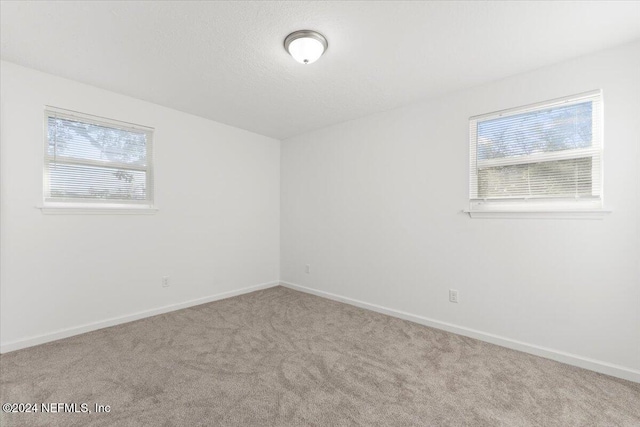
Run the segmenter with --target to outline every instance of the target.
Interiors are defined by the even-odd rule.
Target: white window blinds
[[[589,93],[487,115],[472,117],[470,121],[470,190],[471,208],[492,202],[511,203],[532,203],[561,201],[565,203],[600,200],[602,195],[602,106],[600,90]]]
[[[45,122],[46,126],[45,145],[44,196],[46,202],[71,202],[80,203],[153,205],[152,146],[152,129],[144,127],[59,109],[47,108],[45,112]]]

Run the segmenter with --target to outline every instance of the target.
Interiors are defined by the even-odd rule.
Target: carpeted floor
[[[0,414],[1,426],[75,426],[79,425],[156,426],[238,425],[242,426],[546,426],[640,426],[640,385],[584,370],[281,287],[276,287],[73,337],[0,356],[1,402],[39,402],[86,403],[92,411],[96,403],[112,407],[109,413]]]

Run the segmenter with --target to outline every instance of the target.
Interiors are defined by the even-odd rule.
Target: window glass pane
[[[485,168],[478,171],[478,197],[483,198],[532,197],[571,197],[590,196],[592,192],[592,158],[587,158],[575,159]]]
[[[144,201],[146,197],[146,172],[142,171],[123,170],[113,168],[50,163],[49,169],[51,198],[101,199],[112,200],[123,200]]]
[[[47,150],[49,155],[53,157],[61,157],[104,162],[115,162],[143,166],[147,164],[146,146],[147,138],[146,133],[127,130],[76,121],[64,118],[48,117],[48,143]]]
[[[560,106],[482,121],[477,123],[477,160],[483,160],[527,155],[539,153],[592,147],[592,101],[565,106]]]

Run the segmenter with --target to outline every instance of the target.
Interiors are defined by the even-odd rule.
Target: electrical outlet
[[[169,278],[170,277],[166,276],[162,278],[162,287],[169,287],[170,283],[169,282]]]
[[[453,303],[458,303],[458,290],[449,289],[449,301]]]
[[[310,274],[311,269],[309,264],[308,263],[305,267],[305,270],[307,274]]]

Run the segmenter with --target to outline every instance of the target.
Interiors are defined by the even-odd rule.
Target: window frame
[[[603,102],[602,91],[600,89],[591,91],[484,114],[469,117],[469,170],[468,193],[469,207],[464,212],[475,218],[600,218],[611,211],[604,209],[603,166],[604,143],[603,114]],[[483,121],[552,108],[559,106],[578,104],[587,100],[591,100],[599,102],[599,108],[592,108],[592,125],[598,124],[597,129],[592,127],[592,148],[585,148],[533,154],[485,160],[480,162],[485,167],[505,166],[584,158],[598,159],[592,162],[592,177],[599,182],[598,194],[594,196],[570,197],[533,197],[519,196],[499,198],[480,198],[477,194],[478,189],[477,130],[478,124]],[[595,140],[598,147],[593,147]]]
[[[46,105],[44,109],[43,146],[43,159],[42,206],[39,206],[43,213],[54,214],[62,214],[66,213],[75,214],[151,214],[157,212],[154,202],[154,173],[153,144],[154,128],[57,107]],[[140,171],[145,172],[146,176],[145,200],[122,200],[69,198],[51,197],[49,168],[52,158],[48,153],[49,146],[48,129],[50,117],[62,118],[100,126],[129,131],[142,132],[146,134],[146,166],[140,166],[128,164],[102,162],[86,159],[56,159],[59,163],[77,165],[115,167],[121,169]]]

